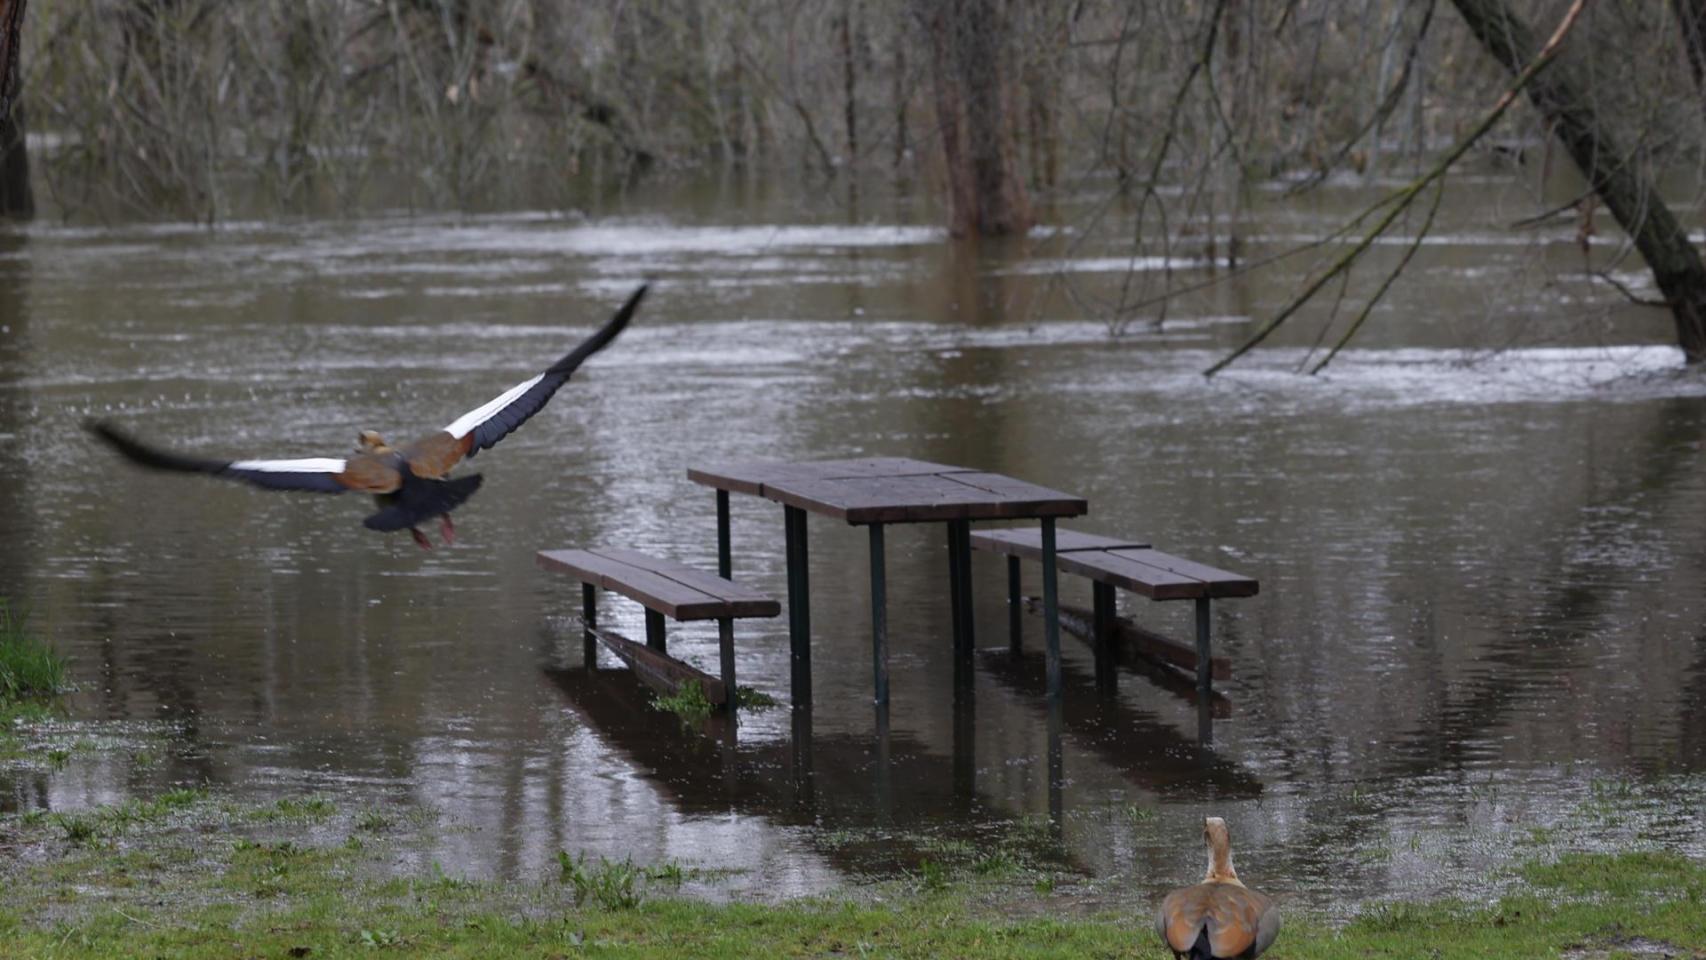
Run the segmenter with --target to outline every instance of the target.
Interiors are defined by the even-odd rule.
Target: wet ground
[[[73,661],[72,716],[100,736],[167,745],[0,771],[0,811],[77,809],[193,783],[264,799],[316,792],[431,807],[451,825],[429,856],[451,874],[507,879],[552,871],[558,850],[737,870],[720,889],[739,896],[820,892],[1005,838],[1034,836],[1113,897],[1141,898],[1198,874],[1198,817],[1228,817],[1245,879],[1314,904],[1477,891],[1517,843],[1706,850],[1696,806],[1706,779],[1706,381],[1682,371],[1664,319],[1583,280],[1573,229],[1510,231],[1502,225],[1553,204],[1493,175],[1458,182],[1433,237],[1354,346],[1318,377],[1297,375],[1327,311],[1305,312],[1270,345],[1212,381],[1199,373],[1294,294],[1308,257],[1175,301],[1162,324],[1113,322],[1079,308],[1168,283],[1163,261],[1124,256],[1122,212],[1091,228],[1092,190],[1062,204],[1054,232],[974,250],[949,245],[929,214],[898,200],[847,212],[764,191],[661,188],[586,215],[399,216],[228,225],[35,226],[0,236],[0,586]],[[974,558],[978,654],[970,691],[954,695],[944,535],[938,526],[888,533],[893,702],[884,736],[871,710],[864,532],[812,520],[815,705],[807,732],[786,707],[747,715],[735,736],[684,729],[609,659],[592,675],[581,660],[574,587],[534,568],[537,548],[616,542],[715,568],[713,495],[685,479],[695,462],[894,455],[987,468],[1086,496],[1092,511],[1073,528],[1149,538],[1160,548],[1260,578],[1261,596],[1216,606],[1217,648],[1235,667],[1207,745],[1193,704],[1150,677],[1127,671],[1113,700],[1097,697],[1087,650],[1066,639],[1066,704],[1051,737],[1034,618],[1026,659],[1006,657],[1002,567]],[[105,416],[161,444],[227,457],[340,456],[364,427],[406,440],[440,427],[562,354],[646,277],[658,282],[638,322],[524,429],[473,463],[487,483],[458,515],[462,543],[430,553],[360,528],[368,504],[130,471],[79,432],[83,417]],[[1251,258],[1318,234],[1373,193],[1342,184],[1302,201],[1264,195],[1242,229]],[[736,578],[784,596],[781,509],[739,496],[733,504]],[[741,680],[787,701],[786,618],[738,629]],[[1122,608],[1151,626],[1184,635],[1190,610],[1126,597]],[[676,630],[672,650],[711,667],[715,631]],[[1176,251],[1170,283],[1205,280],[1203,251]],[[640,636],[639,607],[613,598],[600,616]],[[1403,252],[1392,243],[1359,275],[1348,304]],[[1628,284],[1642,279],[1607,240],[1594,255]],[[1088,605],[1088,587],[1064,577],[1067,602]]]

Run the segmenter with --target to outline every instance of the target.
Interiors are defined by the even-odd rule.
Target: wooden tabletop
[[[901,458],[868,458],[803,462],[748,462],[690,468],[687,476],[695,482],[730,492],[748,494],[840,519],[855,525],[865,524],[1080,516],[1088,511],[1085,499],[1009,477],[968,468]]]

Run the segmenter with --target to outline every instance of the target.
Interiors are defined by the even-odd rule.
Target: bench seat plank
[[[1040,561],[1042,557],[1041,532],[1039,527],[1024,527],[974,532],[970,537],[975,548],[997,553]],[[1105,550],[1127,548],[1149,548],[1151,544],[1142,540],[1116,538],[1056,528],[1056,552],[1061,553],[1089,550]]]
[[[1120,549],[1111,551],[1112,555],[1132,560],[1202,581],[1206,588],[1206,596],[1215,598],[1226,597],[1245,597],[1257,595],[1259,588],[1258,582],[1251,578],[1186,559],[1151,549]]]
[[[1057,528],[1056,535],[1057,566],[1061,570],[1129,590],[1155,600],[1229,598],[1255,596],[1260,588],[1257,580],[1156,550],[1148,544]],[[1014,528],[979,532],[971,535],[972,546],[981,550],[1040,561],[1042,557],[1040,528]]]
[[[576,549],[539,551],[536,562],[547,569],[569,573],[581,580],[628,597],[677,621],[778,616],[780,604],[727,581],[720,581],[727,586],[714,586],[710,581],[721,580],[675,562],[615,548],[594,550]]]
[[[780,613],[779,604],[754,588],[725,579],[686,564],[665,560],[631,549],[615,547],[596,547],[590,552],[659,574],[700,592],[733,604],[753,603],[775,612],[743,614],[738,616],[774,616]]]
[[[1135,592],[1155,600],[1197,599],[1209,596],[1207,585],[1198,579],[1112,552],[1098,551],[1076,551],[1058,556],[1059,569]]]

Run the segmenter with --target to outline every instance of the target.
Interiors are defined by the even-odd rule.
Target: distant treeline
[[[238,183],[289,209],[317,198],[345,209],[362,204],[378,181],[429,208],[502,203],[509,189],[710,167],[735,167],[828,180],[888,176],[948,187],[943,128],[959,137],[972,178],[992,179],[987,150],[1032,192],[1094,177],[1141,190],[1160,184],[1193,189],[1202,211],[1226,205],[1243,183],[1275,174],[1360,169],[1426,153],[1496,95],[1504,77],[1448,8],[1428,0],[363,0],[29,0],[18,101],[37,148],[37,181],[61,210],[114,209],[221,218]],[[1678,18],[1694,1],[1594,4],[1571,46],[1592,62],[1596,94],[1639,132],[1630,139],[1646,150],[1697,150],[1701,111]],[[1562,2],[1516,2],[1532,23],[1551,23]]]

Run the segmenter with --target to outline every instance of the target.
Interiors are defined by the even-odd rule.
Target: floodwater
[[[1384,897],[1476,892],[1535,839],[1706,851],[1696,805],[1706,766],[1706,384],[1681,368],[1665,319],[1585,280],[1573,226],[1506,229],[1554,198],[1498,173],[1456,181],[1433,235],[1354,345],[1316,378],[1299,374],[1332,296],[1219,378],[1199,373],[1288,300],[1320,252],[1179,298],[1159,326],[1139,318],[1118,331],[1080,307],[1208,279],[1204,248],[1129,257],[1130,212],[1086,187],[1028,241],[952,246],[929,211],[898,196],[848,211],[777,188],[660,186],[578,217],[539,212],[194,225],[32,226],[0,235],[0,585],[73,660],[73,716],[109,731],[166,730],[167,756],[0,772],[0,810],[73,809],[196,783],[260,800],[322,792],[355,803],[426,805],[447,825],[424,855],[454,876],[533,879],[554,871],[557,850],[732,870],[708,895],[790,896],[839,889],[1011,838],[1042,844],[1097,903],[1136,903],[1199,875],[1201,815],[1230,819],[1243,876],[1286,899],[1336,907]],[[807,719],[783,707],[744,716],[737,731],[683,729],[606,653],[593,674],[582,661],[576,587],[534,567],[538,548],[617,543],[715,568],[714,496],[685,477],[698,462],[898,455],[1003,472],[1087,497],[1092,510],[1069,528],[1148,538],[1160,548],[1260,578],[1259,597],[1216,604],[1216,647],[1235,667],[1206,743],[1196,706],[1163,679],[1126,669],[1114,697],[1099,696],[1086,647],[1064,637],[1066,700],[1052,723],[1043,694],[1038,620],[1027,618],[1026,657],[1008,657],[1001,562],[974,558],[977,653],[969,687],[955,691],[943,528],[894,526],[887,535],[893,702],[884,727],[871,707],[866,537],[820,517],[810,521],[816,705]],[[461,543],[429,553],[359,526],[368,503],[131,470],[79,431],[82,418],[107,417],[160,444],[221,457],[339,456],[365,427],[405,441],[439,428],[562,354],[647,277],[657,283],[636,324],[523,429],[472,463],[487,483],[458,515]],[[1249,258],[1315,237],[1378,191],[1337,183],[1299,201],[1263,192],[1242,226]],[[734,497],[735,577],[785,597],[781,508]],[[787,703],[787,617],[737,626],[741,680]],[[1190,606],[1121,598],[1123,613],[1187,636]],[[714,671],[715,629],[675,628],[671,651]],[[1387,242],[1351,285],[1341,324],[1404,248]],[[1640,289],[1641,271],[1600,236],[1594,262]],[[602,620],[643,637],[640,608],[606,597]],[[1088,587],[1064,576],[1065,601],[1087,606]]]

